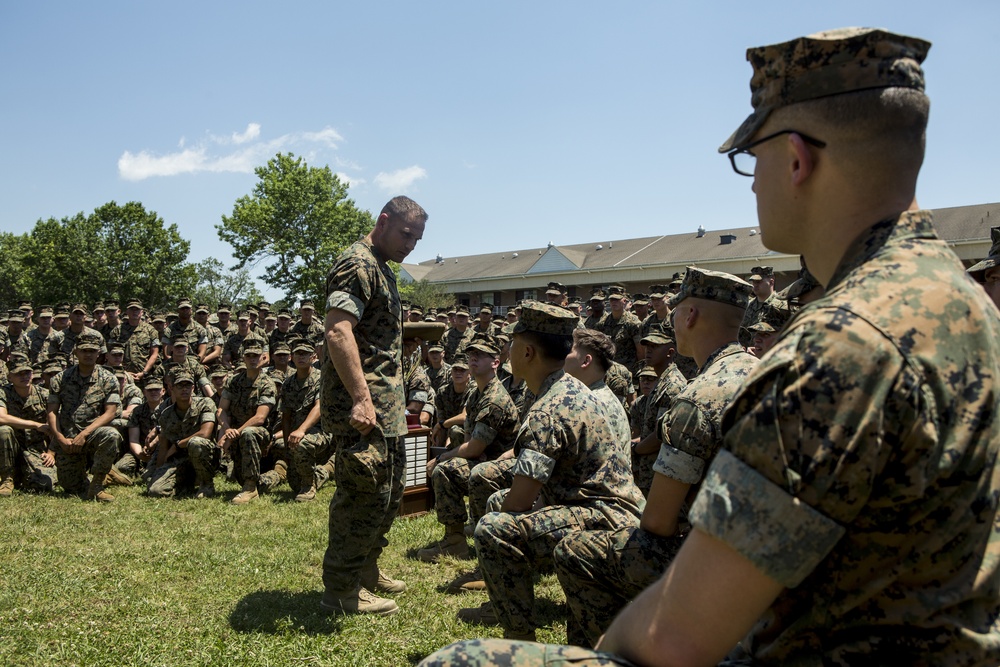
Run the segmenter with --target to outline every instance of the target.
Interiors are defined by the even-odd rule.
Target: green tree
[[[40,220],[25,238],[22,255],[27,290],[34,302],[53,304],[62,300],[91,304],[96,300],[140,298],[148,308],[159,308],[172,304],[177,298],[190,294],[196,283],[194,267],[187,262],[190,243],[181,237],[175,225],[165,226],[164,222],[154,211],[147,212],[141,203],[130,202],[121,207],[113,201],[98,208],[89,216],[79,213],[69,218]]]
[[[221,302],[226,302],[237,308],[241,307],[245,303],[262,301],[263,297],[258,290],[248,270],[244,268],[233,271],[228,271],[223,263],[214,257],[209,257],[194,266],[198,277],[198,284],[192,296],[196,302],[208,304],[213,309]]]
[[[455,295],[447,291],[441,286],[424,279],[419,281],[400,283],[399,290],[401,299],[407,300],[424,308],[447,308],[455,303]]]
[[[254,169],[259,179],[252,193],[237,199],[231,216],[222,216],[222,223],[217,228],[220,238],[232,246],[237,269],[267,261],[261,279],[267,284],[284,292],[286,301],[295,303],[300,297],[322,298],[325,293],[325,278],[334,260],[344,248],[368,233],[375,226],[371,213],[357,207],[347,196],[348,184],[343,182],[327,167],[309,167],[302,158],[279,153],[264,166]]]
[[[16,307],[19,299],[30,298],[28,279],[23,263],[23,257],[27,240],[27,234],[17,235],[6,232],[0,232],[0,309],[10,309]]]

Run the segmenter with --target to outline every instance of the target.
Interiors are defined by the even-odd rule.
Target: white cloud
[[[242,144],[257,138],[260,134],[261,125],[257,123],[249,123],[244,133],[241,134],[233,132],[232,137],[232,141],[237,144]]]
[[[349,176],[345,173],[341,172],[336,172],[335,174],[341,182],[345,183],[352,188],[362,185],[366,183],[366,179]]]
[[[386,191],[397,193],[404,193],[408,191],[416,181],[427,177],[427,171],[418,165],[413,166],[387,173],[382,171],[375,177],[374,182],[376,186]]]
[[[305,131],[290,133],[268,140],[260,140],[261,126],[257,123],[250,123],[242,133],[234,132],[228,136],[208,135],[207,138],[188,147],[188,141],[182,137],[177,152],[158,155],[148,149],[135,153],[125,150],[117,162],[120,178],[131,181],[138,181],[157,176],[172,176],[205,172],[212,173],[230,172],[241,173],[252,173],[254,168],[264,164],[277,153],[292,150],[298,154],[307,153],[317,146],[327,149],[336,149],[338,144],[344,138],[330,126],[318,131]],[[239,147],[228,151],[222,147],[235,145]]]

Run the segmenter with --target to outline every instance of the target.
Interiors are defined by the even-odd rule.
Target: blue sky
[[[918,191],[919,203],[930,208],[996,202],[1000,185],[997,127],[1000,2],[798,2],[502,2],[190,2],[4,3],[0,11],[0,47],[5,158],[0,165],[0,229],[20,233],[40,219],[89,212],[107,201],[140,201],[191,240],[193,262],[212,255],[230,263],[232,253],[213,228],[256,183],[252,170],[280,151],[304,156],[311,165],[326,165],[351,182],[351,197],[362,207],[376,212],[391,195],[409,193],[431,213],[425,236],[408,261],[481,252],[634,237],[755,224],[751,180],[736,176],[716,149],[750,111],[746,49],[844,25],[880,26],[934,42],[925,66],[932,105],[928,152]]]

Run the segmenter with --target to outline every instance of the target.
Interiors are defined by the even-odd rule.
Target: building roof
[[[798,270],[798,257],[772,252],[763,246],[756,227],[735,228],[649,237],[590,242],[572,245],[556,245],[435,259],[415,264],[404,264],[403,269],[415,280],[425,279],[435,283],[479,282],[532,277],[531,284],[543,285],[556,274],[567,273],[604,274],[655,268],[672,270],[696,264],[726,264],[733,273],[746,273],[753,263],[766,259]],[[984,256],[990,244],[990,226],[1000,226],[1000,203],[934,209],[934,220],[939,236],[953,245],[962,260],[974,259],[977,252]]]

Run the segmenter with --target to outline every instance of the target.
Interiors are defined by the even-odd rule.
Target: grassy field
[[[390,535],[390,546],[382,560],[383,570],[406,581],[410,590],[396,598],[402,610],[388,618],[350,617],[331,618],[320,613],[322,555],[326,545],[328,504],[334,488],[325,486],[314,503],[294,503],[290,490],[263,497],[244,507],[231,506],[227,501],[239,490],[236,485],[222,483],[221,496],[208,501],[149,499],[137,488],[112,488],[117,500],[110,504],[85,503],[72,497],[16,494],[0,503],[0,665],[131,665],[150,667],[165,665],[412,665],[436,649],[459,639],[503,635],[499,628],[466,625],[454,617],[458,609],[487,600],[485,593],[456,596],[443,592],[448,581],[471,567],[472,561],[449,560],[432,566],[415,560],[414,552],[442,534],[432,515],[397,520]],[[537,585],[540,642],[564,642],[564,599],[556,578],[549,574]]]

